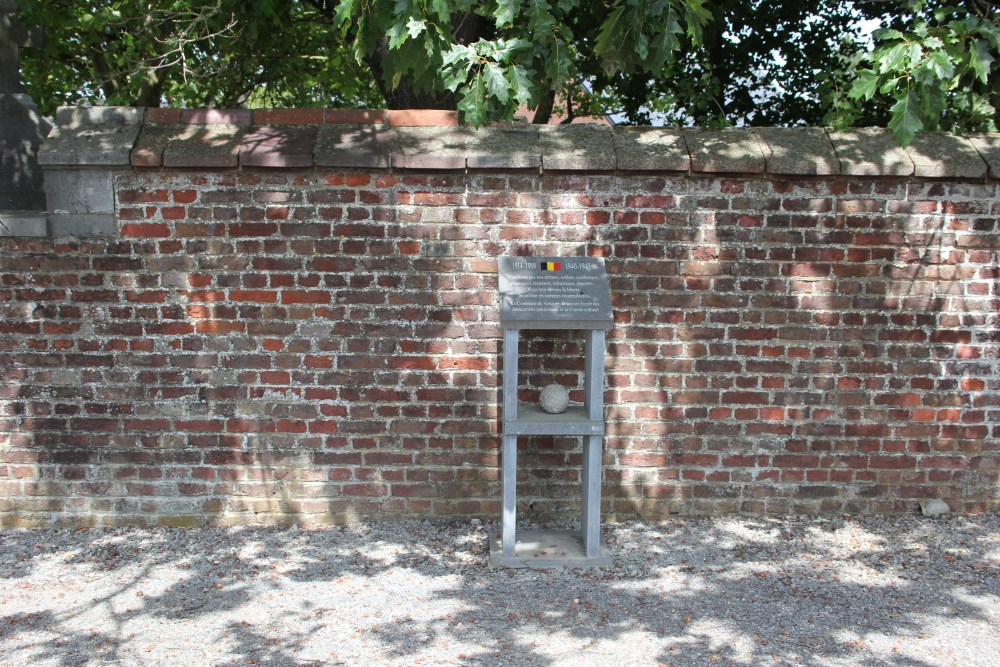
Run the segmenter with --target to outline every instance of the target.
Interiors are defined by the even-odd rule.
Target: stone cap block
[[[326,125],[319,130],[314,149],[314,161],[316,166],[325,167],[386,169],[390,167],[390,156],[391,152],[389,131],[378,126],[370,125]]]
[[[969,141],[977,151],[988,167],[989,173],[993,179],[1000,179],[1000,134],[996,133],[987,134],[983,133],[972,134],[967,137]]]
[[[391,163],[394,168],[411,169],[462,170],[466,168],[467,145],[473,135],[472,130],[456,127],[397,127],[391,131]]]
[[[753,131],[757,136],[765,158],[767,173],[777,175],[835,175],[840,173],[840,162],[827,133],[821,128],[803,127],[799,128],[757,128]]]
[[[56,113],[57,124],[39,149],[38,158],[39,164],[45,166],[124,166],[130,164],[130,154],[142,127],[144,109],[125,107],[60,107]]]
[[[313,166],[313,152],[317,136],[317,127],[289,126],[258,127],[243,136],[239,152],[239,161],[242,166],[284,168],[309,167]]]
[[[133,167],[159,167],[163,165],[163,155],[167,145],[171,139],[180,133],[176,127],[171,125],[147,124],[143,128],[131,153],[131,163]]]
[[[182,109],[179,123],[193,125],[221,125],[247,127],[251,125],[253,118],[253,112],[248,109]]]
[[[840,167],[842,175],[883,176],[911,176],[914,172],[913,163],[906,151],[897,144],[890,130],[882,128],[861,128],[843,131],[831,131],[829,135],[840,162]]]
[[[146,109],[146,113],[145,120],[146,124],[176,124],[180,122],[181,113],[182,109],[168,108],[155,108],[151,107]]]
[[[458,113],[438,110],[298,109],[217,110],[110,107],[63,108],[57,112],[58,125],[39,149],[39,163],[45,167],[112,166],[202,168],[258,167],[307,169],[313,167],[449,170],[480,169],[541,169],[546,171],[639,172],[678,172],[788,176],[853,176],[969,179],[1000,178],[1000,133],[958,135],[920,132],[907,149],[900,148],[886,128],[866,128],[836,131],[819,128],[767,128],[711,130],[608,126],[601,124],[538,126],[522,123],[500,123],[477,129],[457,126]]]
[[[458,113],[454,111],[430,109],[410,109],[406,110],[388,110],[388,124],[392,127],[456,127],[458,123]]]
[[[688,171],[692,165],[683,130],[649,127],[615,127],[613,136],[617,169],[625,171]]]
[[[542,164],[545,171],[614,171],[617,167],[612,127],[599,124],[578,124],[580,125],[538,126],[542,149]]]
[[[925,132],[917,134],[909,146],[905,149],[914,165],[914,174],[919,177],[936,178],[965,178],[980,179],[986,177],[988,169],[986,163],[969,140],[957,135],[943,132]]]
[[[469,169],[539,169],[542,165],[542,149],[537,129],[529,125],[521,124],[498,125],[473,130],[469,136],[466,157],[466,164]]]
[[[263,108],[253,110],[252,115],[253,124],[257,126],[280,125],[320,125],[325,121],[326,110],[322,108]]]
[[[178,132],[169,138],[163,153],[162,165],[168,167],[185,167],[230,168],[238,166],[241,141],[247,130],[238,126],[221,124],[201,125],[175,126]]]
[[[765,172],[766,163],[763,152],[755,135],[748,130],[736,129],[722,130],[686,130],[685,137],[691,158],[691,168],[693,172],[748,174],[761,174]]]
[[[90,128],[94,126],[107,126],[141,124],[145,116],[145,109],[138,107],[108,106],[90,107],[64,107],[57,107],[56,116],[56,125],[68,129]]]
[[[385,125],[388,123],[388,112],[385,110],[357,109],[327,109],[325,115],[325,123],[330,124],[364,125],[364,124]]]

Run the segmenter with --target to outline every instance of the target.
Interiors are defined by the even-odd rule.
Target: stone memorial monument
[[[609,287],[603,259],[588,257],[501,257],[499,262],[500,320],[504,333],[502,465],[502,522],[500,535],[491,535],[491,565],[513,567],[592,566],[608,564],[609,560],[600,540],[601,459],[604,424],[603,404],[605,333],[613,324]],[[580,536],[562,534],[557,531],[524,531],[519,540],[516,535],[516,476],[517,438],[521,435],[583,436],[582,503]],[[518,360],[519,334],[522,329],[581,330],[585,333],[584,404],[551,411],[540,405],[518,404]]]
[[[45,42],[40,30],[26,30],[17,25],[18,3],[14,0],[0,0],[0,235],[31,236],[43,236],[47,234],[46,201],[43,185],[43,175],[37,159],[38,150],[51,128],[50,123],[38,115],[36,106],[30,96],[26,94],[20,80],[19,48],[40,48]]]

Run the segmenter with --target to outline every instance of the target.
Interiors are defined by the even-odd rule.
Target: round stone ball
[[[567,409],[569,402],[569,394],[565,387],[554,383],[545,387],[541,392],[539,402],[542,409],[546,412],[552,414],[557,414],[562,413]]]

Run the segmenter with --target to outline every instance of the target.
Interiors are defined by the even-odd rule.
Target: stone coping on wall
[[[660,172],[791,177],[820,176],[971,179],[1000,179],[1000,133],[959,135],[944,133],[920,133],[906,149],[898,146],[887,129],[867,128],[838,131],[817,127],[703,130],[642,127],[615,127],[599,124],[541,126],[511,122],[478,129],[459,127],[455,112],[428,110],[257,109],[213,110],[111,107],[59,108],[54,129],[38,154],[44,168],[191,168],[214,169],[253,168],[360,168],[364,169],[589,171],[594,172]]]

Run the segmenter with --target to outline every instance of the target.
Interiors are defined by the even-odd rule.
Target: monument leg
[[[513,557],[515,553],[516,501],[516,463],[517,435],[503,435],[502,468],[502,548],[504,557]]]
[[[587,558],[593,558],[599,557],[600,551],[601,468],[602,446],[603,437],[598,435],[584,436],[584,442],[582,478],[582,504],[581,535]]]

